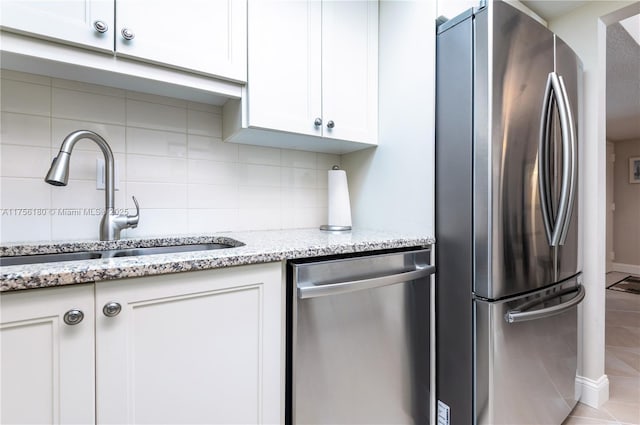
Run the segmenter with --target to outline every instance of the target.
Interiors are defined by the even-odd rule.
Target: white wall
[[[434,209],[435,69],[435,1],[384,1],[380,1],[379,31],[379,147],[344,155],[342,163],[349,180],[354,227],[364,227],[434,234]]]
[[[584,283],[588,293],[582,307],[583,326],[583,387],[584,391],[582,401],[597,408],[608,399],[608,381],[604,371],[605,335],[605,287],[603,283],[605,271],[606,229],[606,144],[605,136],[606,40],[606,24],[600,19],[634,2],[606,1],[608,2],[591,2],[562,17],[549,21],[549,28],[556,33],[572,47],[582,60],[584,67],[584,81],[583,112],[581,128],[582,165],[581,170],[584,190],[582,200],[582,214],[584,233]]]
[[[613,222],[614,231],[613,249],[615,253],[614,269],[618,270],[635,266],[636,274],[640,271],[640,183],[629,183],[629,158],[640,157],[640,140],[615,141],[614,194],[615,209]]]
[[[19,241],[50,241],[76,239],[98,239],[100,215],[83,210],[104,208],[104,192],[96,190],[96,159],[103,156],[91,141],[79,141],[72,155],[69,184],[65,187],[53,187],[42,181],[64,137],[73,130],[90,129],[103,136],[111,146],[119,165],[120,188],[115,197],[116,208],[134,208],[130,195],[136,195],[142,208],[139,228],[123,232],[123,237],[150,236],[184,233],[204,233],[233,230],[315,227],[326,221],[326,170],[340,162],[340,156],[226,143],[221,142],[221,108],[213,106],[82,83],[2,70],[0,82],[1,99],[0,172],[0,243]]]

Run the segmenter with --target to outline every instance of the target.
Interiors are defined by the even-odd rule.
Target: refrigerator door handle
[[[377,288],[427,277],[435,272],[435,266],[429,265],[430,266],[418,267],[410,271],[385,276],[366,279],[328,284],[317,285],[311,282],[299,283],[297,289],[297,295],[299,299],[305,299],[347,293],[361,290]]]
[[[559,217],[560,222],[558,240],[559,245],[564,245],[568,231],[575,200],[577,181],[577,141],[575,133],[575,125],[564,79],[559,75],[560,95],[562,107],[559,107],[562,127],[563,147],[563,180],[561,194],[561,206],[559,213],[565,214]],[[563,122],[562,116],[564,110],[565,118]],[[565,200],[565,209],[561,208]],[[567,187],[565,196],[565,182]]]
[[[549,244],[553,247],[552,236],[554,232],[555,222],[552,216],[551,206],[550,167],[549,152],[550,148],[551,130],[552,114],[555,103],[552,81],[554,73],[550,73],[547,79],[542,110],[538,152],[538,170],[539,194],[545,231]]]
[[[585,290],[583,285],[580,285],[576,288],[572,288],[566,291],[553,294],[549,297],[545,297],[534,300],[507,312],[504,317],[508,323],[514,323],[545,318],[562,313],[581,303],[585,296]],[[541,310],[527,311],[535,306],[550,300],[573,292],[576,292],[576,295],[568,301]]]

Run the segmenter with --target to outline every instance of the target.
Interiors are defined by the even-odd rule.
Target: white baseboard
[[[580,376],[576,377],[576,392],[581,395],[580,402],[596,409],[600,408],[609,398],[609,381],[607,375],[605,374],[595,381],[585,377]]]
[[[640,265],[625,264],[619,263],[614,263],[616,262],[612,263],[612,267],[613,271],[632,274],[638,276],[640,276]]]

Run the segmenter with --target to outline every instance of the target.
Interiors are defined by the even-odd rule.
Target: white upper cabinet
[[[377,145],[378,73],[378,2],[374,0],[361,1],[299,0],[249,0],[248,15],[248,85],[242,102],[227,102],[223,130],[225,140],[234,142],[265,145],[322,152],[344,153]]]
[[[116,53],[119,55],[167,65],[212,75],[217,75],[239,81],[246,81],[246,47],[247,41],[246,12],[246,0],[117,0],[116,5]]]
[[[0,24],[4,30],[82,47],[112,52],[119,56],[240,82],[246,81],[247,12],[247,0],[109,0],[26,1],[2,0]]]
[[[323,137],[372,143],[377,143],[377,111],[378,57],[377,53],[378,41],[378,5],[376,1],[323,1],[322,6],[322,101]]]
[[[249,7],[249,40],[250,52],[248,76],[250,83],[248,90],[248,107],[249,123],[252,127],[265,128],[302,134],[322,136],[322,126],[314,126],[314,120],[322,118],[321,33],[321,17],[322,6],[319,1],[273,0],[251,0]]]
[[[72,0],[48,1],[0,0],[0,26],[4,29],[17,32],[35,35],[60,42],[68,43],[105,51],[113,52],[114,46],[114,0]]]

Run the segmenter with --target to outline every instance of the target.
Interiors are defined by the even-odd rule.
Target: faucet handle
[[[131,216],[132,215],[127,215],[127,226],[131,228],[136,228],[138,224],[139,220],[139,213],[140,211],[139,204],[135,196],[132,196],[132,198],[136,208],[136,214]]]

